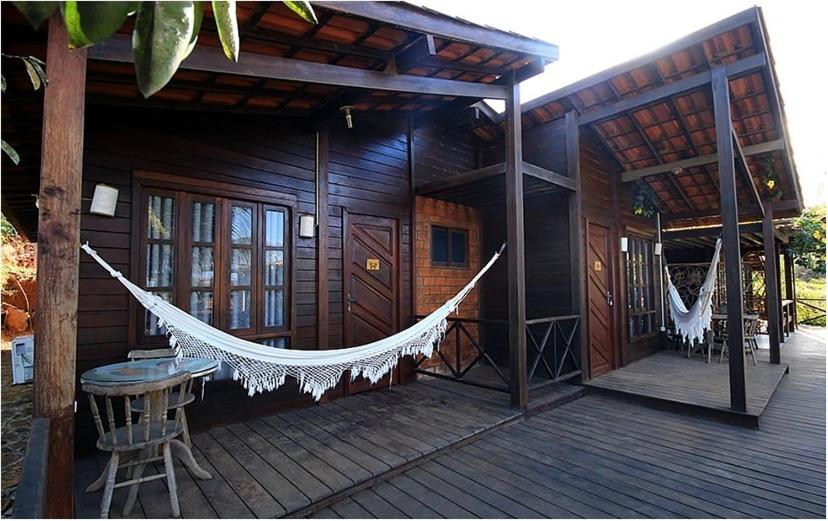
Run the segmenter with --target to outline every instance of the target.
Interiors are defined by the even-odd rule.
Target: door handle
[[[346,303],[347,301],[347,311],[351,313],[352,304],[357,302],[357,301],[354,297],[353,299],[350,293],[348,293]]]
[[[611,291],[608,291],[607,296],[607,302],[610,307],[614,306],[613,296]]]

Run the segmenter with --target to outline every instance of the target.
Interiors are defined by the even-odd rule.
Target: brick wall
[[[464,287],[479,269],[479,245],[480,215],[476,209],[462,205],[425,197],[417,196],[416,204],[416,314],[421,315],[429,314]],[[430,230],[432,225],[468,230],[468,249],[469,267],[465,268],[432,267],[430,250],[431,244]],[[466,318],[479,318],[479,285],[461,304],[455,316]],[[463,367],[476,356],[477,351],[469,340],[461,333],[461,359]],[[444,355],[454,363],[455,349],[454,331],[443,342],[440,348]],[[432,359],[424,363],[421,367],[445,368],[440,359],[435,355]],[[479,340],[478,326],[471,324],[464,324],[475,341]]]

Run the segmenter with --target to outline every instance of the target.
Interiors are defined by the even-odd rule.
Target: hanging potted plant
[[[650,218],[652,217],[657,213],[658,209],[655,203],[656,198],[655,194],[648,184],[640,182],[636,182],[636,192],[633,201],[633,211],[635,215]]]

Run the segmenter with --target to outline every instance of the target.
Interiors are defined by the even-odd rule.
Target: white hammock
[[[704,337],[704,332],[709,329],[712,318],[712,299],[717,277],[717,270],[722,242],[720,237],[716,244],[713,257],[703,284],[700,289],[698,297],[691,308],[687,309],[670,277],[669,271],[665,265],[668,283],[668,301],[672,318],[678,334],[689,341],[702,341]]]
[[[232,336],[205,323],[129,281],[102,259],[85,243],[81,248],[124,285],[141,304],[159,319],[159,326],[166,326],[170,344],[180,356],[209,358],[226,363],[234,368],[233,378],[246,387],[250,396],[258,392],[271,391],[282,385],[289,374],[297,380],[301,391],[309,393],[318,401],[328,389],[335,387],[344,372],[349,370],[352,379],[362,375],[374,384],[395,367],[402,356],[421,354],[429,358],[443,338],[447,327],[447,318],[471,291],[479,280],[501,255],[503,246],[463,289],[432,313],[409,328],[384,339],[362,346],[332,350],[293,350],[269,347]]]

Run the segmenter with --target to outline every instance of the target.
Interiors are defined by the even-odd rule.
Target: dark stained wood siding
[[[135,113],[119,109],[117,116],[96,110],[87,117],[84,159],[82,237],[121,272],[131,275],[132,221],[132,171],[141,170],[227,183],[285,193],[297,198],[296,214],[315,214],[315,131],[295,121],[234,116],[186,115],[167,113]],[[411,320],[410,211],[407,139],[405,131],[374,127],[362,120],[360,127],[347,131],[331,131],[330,204],[327,212],[330,227],[329,254],[330,347],[342,346],[342,286],[341,267],[342,207],[352,212],[400,218],[401,236],[401,315],[404,327]],[[119,283],[104,273],[88,256],[81,255],[77,375],[94,366],[123,361],[129,348],[129,296]],[[312,403],[290,382],[275,392],[248,399],[245,389],[233,382],[209,383],[206,401],[196,403],[188,413],[194,426],[222,423],[270,410]],[[310,349],[316,348],[316,239],[300,239],[294,229],[296,245],[294,348]],[[88,211],[95,185],[101,181],[120,189],[116,218],[93,216]],[[76,425],[82,446],[92,446],[92,420],[82,411]]]
[[[460,130],[438,126],[426,126],[416,130],[414,134],[414,144],[416,171],[414,180],[417,185],[440,180],[450,176],[474,170],[477,166],[477,150],[476,141],[473,134]]]
[[[617,255],[613,272],[615,281],[613,293],[617,296],[615,309],[617,321],[615,341],[620,348],[617,352],[619,365],[626,365],[658,350],[662,343],[659,334],[630,342],[628,336],[628,329],[626,287],[626,265],[624,257],[617,246],[621,237],[633,230],[641,234],[656,236],[656,218],[644,218],[634,215],[633,202],[635,195],[634,185],[621,183],[618,166],[601,142],[591,130],[582,128],[580,137],[581,145],[582,203],[584,217],[588,220],[611,226],[611,233]]]

